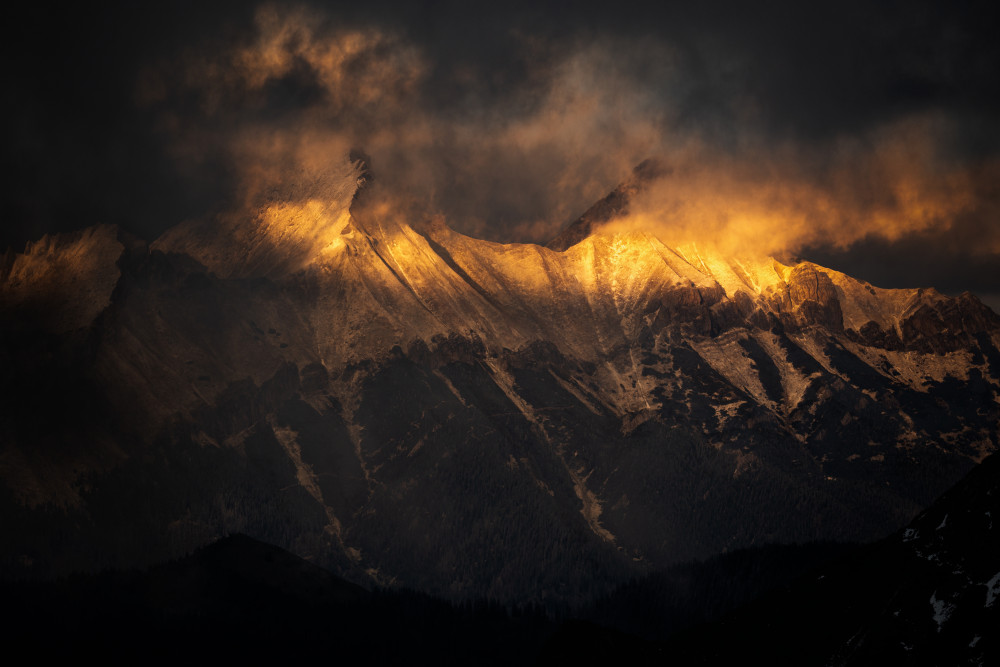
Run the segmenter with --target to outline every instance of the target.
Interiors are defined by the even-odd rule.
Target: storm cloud
[[[493,240],[544,242],[612,188],[641,160],[656,156],[672,168],[617,225],[643,226],[671,239],[704,239],[821,261],[886,286],[919,285],[929,278],[922,266],[931,257],[942,289],[1000,293],[1000,230],[997,221],[1000,94],[992,83],[1000,58],[979,4],[831,5],[713,3],[651,10],[638,4],[471,8],[457,3],[291,4],[193,4],[137,9],[122,5],[92,15],[26,17],[11,44],[19,67],[7,90],[5,166],[18,173],[10,182],[3,243],[16,245],[43,233],[110,221],[151,240],[179,221],[262,206],[268,199],[290,200],[320,197],[325,176],[353,148],[368,153],[376,177],[411,216],[441,216],[458,231]]]

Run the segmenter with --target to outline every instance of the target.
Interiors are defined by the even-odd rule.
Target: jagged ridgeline
[[[766,257],[726,257],[700,246],[672,248],[646,233],[606,234],[600,224],[622,212],[647,179],[670,177],[650,163],[547,246],[476,241],[437,223],[410,225],[393,209],[358,160],[322,186],[322,197],[270,201],[253,214],[179,225],[149,246],[108,226],[47,238],[3,259],[0,287],[4,409],[0,423],[0,505],[5,533],[0,552],[5,577],[33,577],[162,561],[237,531],[283,547],[356,581],[405,586],[448,598],[563,604],[592,600],[624,581],[677,563],[770,543],[874,540],[902,526],[998,446],[1000,318],[971,295],[949,298],[930,289],[886,290],[807,262],[788,266]]]

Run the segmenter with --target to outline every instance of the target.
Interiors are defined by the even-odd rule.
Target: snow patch
[[[930,598],[930,603],[933,609],[933,619],[936,623],[938,627],[936,632],[940,632],[944,624],[951,616],[955,609],[955,605],[947,603],[945,600],[937,600],[935,591]]]
[[[268,419],[275,437],[294,465],[296,472],[296,478],[300,486],[323,508],[327,518],[327,524],[323,530],[329,534],[334,536],[347,551],[342,538],[342,525],[329,506],[325,503],[316,475],[311,466],[302,459],[301,449],[297,439],[298,433],[290,428],[279,426],[272,415]]]
[[[442,381],[451,393],[453,394],[463,407],[467,407],[465,400],[457,389],[447,376],[439,369],[434,369],[433,374]]]
[[[964,381],[968,380],[970,370],[974,367],[971,353],[964,350],[955,351],[944,354],[927,354],[915,351],[889,350],[872,348],[849,341],[841,341],[846,348],[883,376],[894,381],[901,382],[918,391],[926,391],[929,384],[942,382],[949,376]]]
[[[1000,571],[993,578],[988,581],[985,585],[987,589],[985,607],[987,608],[992,607],[997,598],[1000,597]]]
[[[737,387],[751,395],[762,405],[772,405],[760,380],[760,375],[753,362],[739,343],[740,338],[744,337],[746,333],[739,331],[731,331],[717,337],[703,340],[693,346],[697,353],[715,370]]]
[[[583,392],[582,388],[578,387],[574,383],[563,378],[549,368],[548,371],[549,375],[555,379],[558,384],[592,413],[599,416],[602,414],[588,398]]]
[[[736,401],[731,403],[721,404],[713,404],[713,408],[717,419],[721,424],[735,417],[739,410],[740,406],[744,405],[745,401]]]
[[[770,358],[774,360],[780,376],[785,398],[786,409],[794,409],[800,402],[809,388],[817,378],[821,377],[821,373],[812,373],[807,375],[795,367],[789,358],[787,352],[780,344],[777,336],[770,332],[761,332],[753,336],[765,350]]]

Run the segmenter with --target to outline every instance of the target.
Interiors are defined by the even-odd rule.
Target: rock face
[[[999,444],[1000,318],[969,294],[954,299],[929,290],[883,290],[808,262],[788,267],[768,258],[729,258],[699,247],[670,248],[648,234],[603,235],[596,224],[626,207],[632,185],[626,184],[552,248],[478,241],[436,223],[408,226],[388,207],[359,164],[348,165],[327,198],[270,203],[253,218],[177,227],[149,247],[119,238],[108,228],[85,232],[83,238],[103,239],[95,252],[71,254],[72,238],[49,241],[50,264],[85,256],[71,282],[74,296],[54,301],[44,273],[16,269],[33,261],[31,252],[4,262],[4,394],[17,396],[0,424],[0,506],[9,538],[0,551],[4,572],[26,577],[163,560],[236,530],[270,541],[359,581],[404,585],[457,599],[486,595],[500,600],[582,602],[639,572],[764,542],[876,539],[904,524]],[[46,326],[21,327],[7,313],[46,312]]]

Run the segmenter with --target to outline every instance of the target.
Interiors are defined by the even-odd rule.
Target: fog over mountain
[[[312,179],[352,148],[364,148],[397,198],[421,217],[440,215],[457,231],[493,241],[545,243],[645,159],[659,157],[675,171],[671,187],[651,191],[637,212],[667,233],[761,243],[763,253],[808,259],[890,288],[930,284],[952,295],[969,289],[998,307],[997,102],[993,76],[999,61],[986,3],[820,4],[779,3],[757,8],[724,1],[696,7],[577,3],[572,8],[532,3],[470,8],[451,3],[195,3],[111,4],[55,13],[23,7],[12,19],[12,34],[3,47],[14,65],[5,91],[3,164],[8,205],[0,243],[17,251],[44,233],[112,223],[150,242],[183,220],[210,218],[221,210],[259,206],[266,191],[303,189],[302,173]]]

